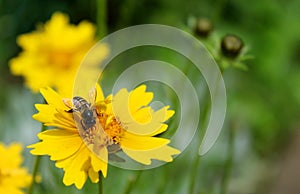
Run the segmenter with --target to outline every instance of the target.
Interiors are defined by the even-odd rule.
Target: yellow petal
[[[24,194],[20,189],[10,186],[1,186],[4,188],[0,188],[0,193],[6,194],[10,193],[8,194]]]
[[[164,124],[163,123],[173,115],[175,111],[169,110],[169,106],[166,106],[157,111],[154,112],[151,108],[147,106],[153,97],[153,93],[145,92],[146,88],[146,85],[141,85],[130,93],[125,89],[121,89],[113,98],[112,104],[113,106],[113,113],[125,126],[126,130],[132,133],[145,136],[149,136],[153,134],[158,134],[158,132],[163,131]]]
[[[51,105],[47,104],[36,104],[35,106],[39,112],[38,113],[33,115],[33,118],[43,123],[45,123],[45,126],[49,126],[56,127],[62,129],[78,131],[76,125],[74,121],[73,114],[71,113],[66,112],[66,110],[62,110],[58,109]]]
[[[99,102],[104,101],[104,95],[102,89],[99,84],[96,84],[96,102]]]
[[[36,109],[40,112],[38,113],[33,115],[33,118],[36,120],[44,123],[51,122],[53,121],[55,117],[54,116],[57,112],[56,108],[47,104],[37,104],[35,105]]]
[[[38,136],[42,141],[32,145],[26,146],[29,148],[34,148],[30,152],[35,155],[49,155],[51,160],[61,160],[69,157],[77,151],[83,143],[80,136],[78,134],[71,131],[63,130],[54,129],[50,130],[47,130],[43,132],[41,132]]]
[[[136,88],[132,91],[130,93],[129,100],[129,104],[130,110],[132,113],[136,111],[141,108],[141,107],[146,106],[150,103],[153,98],[153,93],[151,92],[146,92],[146,85],[140,85],[140,86]]]
[[[164,120],[165,121],[166,121],[170,118],[175,114],[175,111],[173,110],[167,110],[171,107],[168,106],[165,106],[164,108],[166,111],[167,112],[165,117]]]
[[[16,40],[23,50],[18,57],[15,58],[10,61],[10,67],[13,74],[24,76],[26,85],[35,92],[40,88],[47,86],[55,87],[59,91],[69,95],[69,98],[72,94],[72,88],[77,69],[84,56],[87,52],[94,44],[96,42],[95,35],[96,28],[93,24],[86,21],[82,21],[76,26],[69,23],[69,20],[67,15],[57,12],[51,18],[45,25],[40,25],[36,31],[24,35],[20,35]],[[106,46],[99,47],[99,50],[100,60],[104,58],[102,55],[106,56],[108,52]]]
[[[138,122],[136,123],[144,124],[149,123],[151,121],[153,112],[154,112],[151,107],[143,107],[136,111],[132,114],[134,121]]]
[[[108,176],[107,175],[107,166],[108,156],[108,152],[106,147],[104,147],[104,148],[100,150],[99,156],[96,156],[93,152],[91,155],[91,166],[92,166],[94,171],[97,172],[101,171],[104,177]]]
[[[155,136],[162,133],[168,129],[168,125],[166,124],[162,124],[160,128],[147,136]]]
[[[169,143],[170,141],[170,140],[162,138],[155,137],[139,136],[125,131],[124,134],[124,136],[122,136],[121,143],[121,147],[133,150],[150,150],[155,148],[160,147]]]
[[[112,104],[113,106],[113,111],[114,115],[118,116],[123,122],[131,122],[133,119],[132,115],[141,108],[146,106],[149,104],[153,97],[153,93],[149,92],[145,92],[146,88],[146,86],[145,85],[141,85],[130,93],[124,88],[119,91],[113,98]]]
[[[110,93],[110,95],[106,97],[104,103],[105,101],[105,107],[106,105],[105,109],[105,113],[111,115],[113,115],[112,100],[113,97]]]
[[[150,121],[145,123],[141,123],[136,121],[132,121],[125,123],[128,132],[134,133],[134,134],[151,136],[153,134],[158,134],[158,131],[162,131],[161,130],[164,124],[162,123],[164,122],[166,118],[168,118],[174,114],[174,111],[167,110],[168,108],[169,107],[164,107],[159,110],[155,112],[152,112],[150,117],[151,117]],[[145,118],[149,117],[149,115],[145,114],[144,115]],[[143,115],[139,115],[139,117],[143,117]],[[135,115],[132,116],[135,117]]]
[[[105,178],[107,171],[107,163],[106,163],[101,160],[93,153],[87,148],[85,144],[82,144],[81,149],[67,159],[56,161],[56,166],[59,168],[63,168],[65,172],[64,179],[65,180],[63,180],[66,185],[70,185],[74,183],[77,188],[81,189],[86,179],[86,175],[88,174],[93,182],[98,182],[98,175],[95,174],[101,171]],[[106,152],[107,154],[107,149]],[[101,156],[104,157],[106,156]]]
[[[112,111],[114,115],[118,116],[121,121],[125,123],[132,121],[132,120],[129,108],[129,103],[128,105],[129,99],[129,95],[128,91],[124,88],[120,90],[119,90],[117,94],[112,98]]]
[[[24,34],[17,37],[17,43],[25,50],[31,51],[35,52],[37,48],[40,43],[36,40],[39,39],[40,39],[39,33],[38,35],[36,32],[34,32],[29,34]]]
[[[23,160],[21,154],[22,149],[22,145],[18,143],[13,143],[8,146],[6,146],[2,143],[0,143],[0,154],[2,157],[2,159],[0,161],[0,167],[2,168],[6,168],[10,169],[13,168],[18,168],[20,164],[21,164]]]
[[[71,121],[67,119],[63,119],[65,118],[61,116],[58,118],[56,117],[59,117],[55,115],[56,119],[53,120],[53,123],[49,123],[48,125],[53,126],[59,125],[64,127],[62,128],[65,128],[77,130],[76,124],[75,123],[73,118]]]
[[[61,125],[57,123],[52,122],[54,123],[49,123],[43,124],[46,126],[58,128],[58,129],[63,130],[72,131],[74,133],[78,133],[78,129],[75,127],[70,127],[63,125]]]
[[[95,171],[94,171],[92,167],[90,167],[88,171],[88,176],[89,174],[90,179],[93,183],[97,183],[99,180],[99,173]]]
[[[32,118],[42,123],[45,123],[52,122],[54,118],[54,115],[50,115],[46,113],[42,112],[40,112],[38,113],[33,115]]]
[[[44,97],[46,101],[49,105],[52,105],[58,109],[68,110],[67,109],[69,108],[63,103],[62,99],[64,99],[57,93],[49,87],[45,88],[42,88],[40,91],[41,93]]]
[[[7,146],[2,143],[0,143],[0,153],[1,157],[0,164],[0,181],[1,179],[0,188],[0,193],[12,193],[10,194],[22,193],[20,189],[25,188],[30,184],[31,180],[31,176],[28,172],[26,168],[21,167],[21,164],[23,160],[21,152],[22,152],[22,145],[18,143],[11,143],[11,144]]]
[[[89,158],[90,152],[87,147],[83,144],[82,145],[78,151],[69,157],[65,159],[56,161],[56,166],[60,168],[63,168],[65,172],[63,179],[64,184],[68,186],[72,184],[76,184],[75,185],[78,189],[82,188],[87,178],[87,175],[89,167],[90,160]]]
[[[169,162],[173,161],[172,155],[176,155],[180,153],[180,151],[176,149],[166,145],[163,146],[155,149],[150,150],[146,150],[142,151],[133,150],[125,148],[123,150],[127,155],[138,162],[146,165],[150,165],[151,163],[151,159],[155,159],[167,162]]]
[[[10,176],[4,176],[2,175],[1,179],[2,177],[1,183],[4,184],[8,184],[17,188],[23,188],[29,185],[30,181],[31,181],[31,177],[27,171],[27,169],[18,167],[19,168],[9,169],[4,169],[2,166],[2,173],[9,175]],[[7,180],[2,180],[5,179]]]

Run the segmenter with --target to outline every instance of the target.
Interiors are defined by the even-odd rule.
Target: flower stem
[[[196,157],[192,164],[192,169],[191,176],[192,174],[191,181],[191,182],[189,186],[189,193],[192,194],[196,193],[195,188],[195,184],[197,180],[197,176],[195,176],[194,172],[199,172],[201,160],[201,156],[198,154],[194,157]],[[203,140],[206,130],[203,130],[207,124],[206,122],[209,115],[210,109],[210,104],[208,103],[206,103],[204,106],[202,118],[200,118],[204,121],[202,126],[201,127],[202,130],[200,130],[199,135],[199,141],[194,142],[198,145],[199,143],[200,147]],[[209,93],[206,93],[204,97],[205,99],[209,99],[210,95]],[[208,102],[208,100],[206,101]]]
[[[37,175],[40,163],[41,157],[40,155],[39,155],[35,157],[34,167],[33,170],[31,183],[28,189],[27,194],[32,194],[33,192],[34,187],[36,182],[36,180],[35,180]],[[41,131],[42,132],[46,130],[46,126],[42,124]]]
[[[99,194],[103,194],[103,189],[102,176],[101,172],[99,172],[99,180],[98,184],[99,188],[98,187],[99,191]]]
[[[194,171],[190,173],[193,175],[191,179],[191,181],[189,187],[189,192],[190,194],[194,194],[195,192],[195,184],[197,180],[196,181],[197,177],[196,174],[193,172],[198,172],[198,170],[200,167],[200,157],[201,156],[197,155],[195,160],[193,161],[192,166],[192,171]]]
[[[235,131],[235,127],[233,126],[231,126],[230,130],[229,128],[228,141],[228,156],[225,162],[224,167],[224,172],[221,184],[221,194],[226,194],[227,192],[228,184],[232,168],[234,155],[234,149]]]
[[[107,25],[106,27],[107,19],[107,4],[106,0],[96,0],[97,12],[96,14],[97,28],[98,31],[97,32],[99,38],[103,38],[107,33]]]

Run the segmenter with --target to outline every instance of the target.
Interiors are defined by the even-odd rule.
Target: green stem
[[[203,140],[206,130],[204,130],[207,123],[206,124],[207,117],[210,111],[210,103],[208,103],[208,102],[210,99],[210,93],[206,93],[205,95],[205,99],[207,99],[207,102],[204,106],[203,113],[201,120],[204,121],[200,131],[199,133],[199,137],[200,143],[199,141],[195,142],[200,145],[200,147]],[[195,184],[197,180],[197,177],[194,172],[198,172],[200,167],[201,160],[201,156],[197,154],[196,159],[195,159],[193,164],[192,165],[192,171],[191,176],[192,174],[190,187],[189,189],[189,193],[192,194],[196,192],[195,189]]]
[[[189,192],[190,194],[194,194],[195,192],[195,185],[197,177],[195,173],[196,172],[198,172],[198,170],[200,166],[200,157],[202,156],[197,155],[195,161],[194,159],[194,163],[192,165],[192,170],[191,175],[192,173],[191,184],[188,186],[190,186],[189,188]]]
[[[234,154],[234,149],[235,131],[235,127],[231,127],[229,130],[228,139],[228,156],[225,162],[224,167],[224,172],[221,184],[221,194],[226,194],[227,192],[228,185],[230,177],[230,176],[232,169]]]
[[[107,21],[107,4],[106,0],[96,0],[96,8],[97,12],[96,14],[97,20],[96,18],[97,24],[97,33],[99,38],[103,38],[107,33],[107,25],[106,27]]]
[[[41,157],[39,154],[38,156],[36,156],[34,164],[34,166],[33,170],[31,183],[28,189],[28,190],[27,194],[32,194],[33,192],[36,181],[36,179],[35,181],[38,172],[40,163]],[[42,124],[41,131],[42,132],[46,130],[46,126]]]
[[[207,99],[206,102],[204,106],[202,118],[201,118],[203,122],[203,126],[199,129],[201,129],[199,133],[200,145],[200,147],[203,142],[203,139],[205,135],[206,131],[206,127],[208,124],[208,117],[210,112],[211,104],[210,102],[209,104],[210,98],[211,100],[210,96],[215,96],[217,91],[217,87],[214,91],[210,91],[210,93],[206,93],[204,99]],[[189,191],[191,194],[196,193],[195,188],[195,182],[197,181],[197,177],[195,176],[194,175],[194,171],[198,172],[198,170],[200,167],[201,160],[200,155],[197,155],[195,161],[194,160],[192,171],[193,169],[192,175],[191,182],[190,186]],[[222,69],[221,72],[220,77],[218,77],[218,81],[220,80],[224,72]]]
[[[99,194],[103,194],[103,189],[102,176],[101,172],[99,172],[99,180],[98,184],[99,188],[98,187],[99,191]]]

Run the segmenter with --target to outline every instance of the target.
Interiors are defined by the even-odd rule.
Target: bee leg
[[[72,113],[76,110],[72,109],[69,109],[71,110],[66,110],[64,111],[68,113]]]
[[[87,129],[85,125],[83,120],[80,121],[82,122],[80,122],[84,131],[88,130]]]

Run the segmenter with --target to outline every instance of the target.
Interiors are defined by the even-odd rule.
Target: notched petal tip
[[[62,100],[64,98],[61,96],[55,91],[51,88],[49,87],[45,87],[47,88],[42,88],[41,87],[40,92],[44,98],[48,105],[54,106],[55,108],[60,109],[65,109],[67,107]]]
[[[166,145],[155,149],[149,150],[135,151],[137,150],[123,149],[123,150],[126,154],[134,160],[138,162],[146,165],[150,165],[152,163],[152,159],[154,159],[167,162],[172,162],[173,160],[173,155],[177,155],[180,154],[180,151],[172,147]]]
[[[89,177],[91,181],[91,182],[96,183],[99,181],[99,173],[93,170],[93,168],[89,168],[88,173]]]
[[[174,116],[175,112],[175,110],[168,110],[168,108],[166,108],[167,112],[167,113],[164,119],[164,122],[168,120],[173,116]]]

